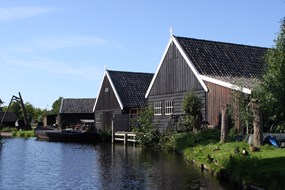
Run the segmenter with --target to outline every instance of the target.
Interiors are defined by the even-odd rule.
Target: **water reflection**
[[[109,144],[93,145],[65,143],[58,143],[39,141],[32,139],[14,139],[7,139],[0,151],[0,189],[10,190],[11,189],[101,189],[105,190],[114,189],[147,189],[151,190],[168,189],[224,189],[219,185],[218,181],[207,173],[201,173],[200,170],[184,162],[181,157],[175,155],[141,150],[132,146],[126,147],[119,144],[113,146]]]
[[[185,162],[182,158],[172,154],[144,151],[138,148],[117,145],[112,147],[111,154],[101,154],[100,162],[101,170],[101,188],[104,189],[222,189],[217,180],[205,173],[201,173],[199,169],[193,167]]]

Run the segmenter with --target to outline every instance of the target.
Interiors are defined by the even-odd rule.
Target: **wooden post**
[[[111,130],[112,134],[112,145],[114,143],[115,139],[114,125],[114,122],[112,118]]]
[[[222,107],[221,122],[221,137],[220,141],[221,143],[225,143],[228,139],[228,127],[227,112],[228,105],[227,104],[223,106]]]
[[[127,143],[127,133],[124,133],[124,145],[128,144]]]
[[[259,146],[263,144],[263,129],[262,118],[262,114],[260,108],[260,107],[257,100],[252,98],[251,103],[253,114],[253,124],[254,132],[253,136],[254,140],[254,146]]]

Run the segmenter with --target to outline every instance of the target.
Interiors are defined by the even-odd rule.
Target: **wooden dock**
[[[126,146],[127,142],[132,142],[134,145],[137,141],[136,138],[136,134],[132,132],[118,131],[117,132],[113,132],[112,135],[112,143],[114,143],[116,141],[123,141]]]

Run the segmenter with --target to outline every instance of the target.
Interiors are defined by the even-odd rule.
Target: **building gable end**
[[[107,70],[106,70],[102,80],[101,86],[99,91],[98,94],[98,95],[93,109],[94,113],[99,104],[98,102],[101,101],[102,97],[101,96],[103,92],[108,93],[114,93],[115,97],[115,100],[116,98],[118,104],[119,104],[120,109],[123,110],[123,105],[119,96],[114,85],[110,76]],[[110,87],[112,88],[110,89],[105,89],[104,83],[107,82],[108,82]],[[108,92],[105,91],[108,90]]]
[[[180,53],[190,68],[201,85],[203,89],[207,92],[208,91],[207,87],[201,78],[199,74],[192,63],[191,62],[184,51],[183,50],[179,44],[179,42],[174,38],[176,37],[172,36],[171,37],[164,52],[159,65],[152,80],[148,89],[146,93],[145,98],[148,98],[149,94],[150,96],[151,89],[152,89],[156,79],[157,79],[158,75],[159,72],[166,57],[169,50],[170,47],[171,49],[171,46],[174,42],[174,44],[177,48]]]

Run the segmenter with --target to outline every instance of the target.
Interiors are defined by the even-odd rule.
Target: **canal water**
[[[21,190],[32,189],[41,190],[50,189],[70,190],[74,189],[91,190],[121,190],[125,189],[144,190],[156,190],[211,189],[224,189],[215,178],[206,172],[202,172],[197,168],[185,162],[181,157],[174,154],[160,153],[142,150],[141,148],[130,146],[126,147],[120,144],[113,145],[107,144],[90,145],[86,144],[62,143],[39,141],[34,138],[25,139],[19,138],[4,138],[2,147],[0,144],[0,190]]]

